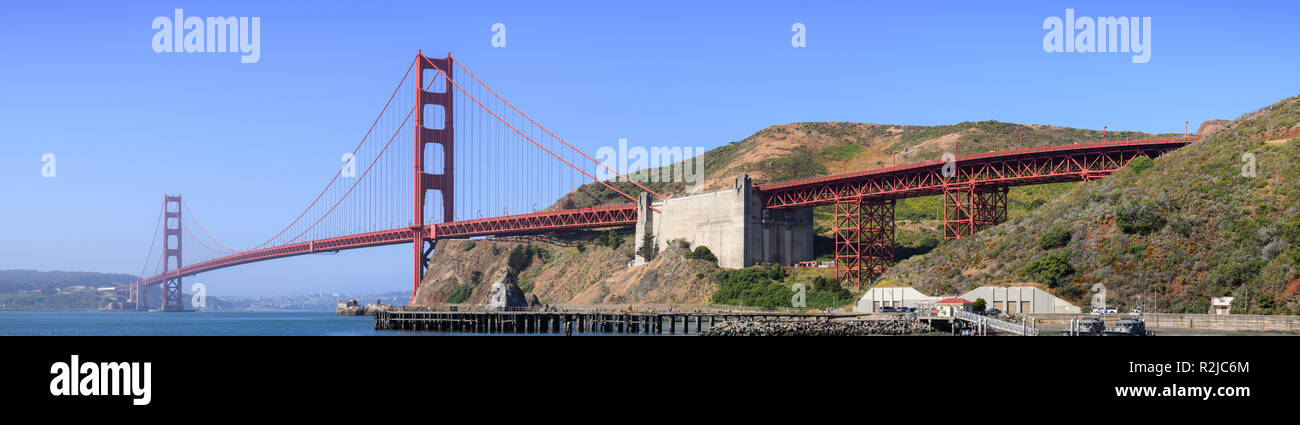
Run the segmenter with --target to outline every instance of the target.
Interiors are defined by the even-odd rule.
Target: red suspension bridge
[[[637,223],[637,197],[595,177],[598,166],[618,174],[548,130],[498,94],[451,56],[435,60],[418,53],[371,125],[324,188],[286,226],[258,244],[237,249],[219,241],[207,231],[180,195],[165,195],[154,238],[140,273],[142,280],[116,288],[127,296],[127,305],[143,308],[139,288],[162,285],[164,311],[182,310],[181,278],[226,267],[292,256],[398,244],[412,244],[413,297],[422,280],[436,239],[542,234],[587,229],[632,226]],[[836,258],[840,278],[860,284],[884,271],[893,261],[893,206],[896,199],[943,194],[946,237],[960,238],[1005,220],[1008,186],[1097,179],[1111,174],[1138,156],[1156,156],[1196,141],[1195,136],[1165,139],[1108,142],[1025,149],[959,157],[952,161],[939,160],[757,187],[767,209],[785,209],[836,205]],[[580,185],[595,182],[629,200],[628,204],[586,208],[551,207],[552,203]],[[182,256],[183,238],[198,244],[185,251],[186,265]],[[665,197],[631,180],[636,186],[661,200]]]

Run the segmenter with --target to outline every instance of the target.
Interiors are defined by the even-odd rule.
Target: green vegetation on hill
[[[809,282],[803,280],[781,267],[749,267],[749,268],[730,270],[719,270],[714,277],[719,282],[719,287],[712,297],[713,304],[745,306],[778,309],[796,308],[793,304],[796,296],[795,285],[802,283],[804,287],[805,306],[799,308],[820,309],[831,307],[841,307],[854,301],[853,294],[841,286],[838,281],[815,275]]]
[[[1104,180],[1075,185],[1043,207],[972,237],[944,243],[929,253],[901,262],[886,273],[884,280],[952,293],[987,284],[1031,281],[1046,284],[1058,295],[1082,303],[1092,285],[1100,283],[1108,289],[1108,300],[1123,310],[1144,302],[1149,311],[1207,313],[1209,297],[1236,296],[1240,302],[1234,312],[1260,314],[1296,312],[1300,307],[1300,229],[1300,192],[1300,98],[1291,98],[1233,121],[1197,143],[1150,161],[1144,159]],[[1047,236],[1063,232],[1069,232],[1069,240]]]

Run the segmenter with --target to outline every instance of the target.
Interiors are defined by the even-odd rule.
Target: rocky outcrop
[[[1223,129],[1232,122],[1228,120],[1217,119],[1213,120],[1208,120],[1203,122],[1196,131],[1196,134],[1200,136],[1207,136]]]
[[[684,257],[688,250],[676,244],[670,244],[655,259],[643,265],[620,270],[575,294],[569,303],[582,304],[640,304],[707,303],[718,287],[712,276],[720,269],[714,262],[688,259]]]
[[[491,311],[500,311],[525,309],[529,307],[529,303],[524,293],[513,281],[510,274],[504,271],[498,272],[498,276],[491,285],[491,289],[484,309]]]

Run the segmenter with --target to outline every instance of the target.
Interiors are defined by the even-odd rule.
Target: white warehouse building
[[[981,298],[985,300],[987,308],[995,308],[1007,314],[1030,313],[1081,313],[1080,308],[1043,290],[1033,286],[983,286],[967,292],[959,297],[971,301]],[[885,306],[894,307],[909,307],[925,310],[932,308],[938,301],[950,297],[945,295],[927,295],[911,287],[875,287],[866,291],[852,310],[856,312],[874,312]]]
[[[1044,314],[1056,313],[1061,314],[1077,314],[1082,312],[1080,308],[1043,290],[1033,286],[984,286],[969,291],[962,295],[963,298],[973,301],[980,298],[984,299],[988,308],[995,308],[1007,314],[1029,313]]]

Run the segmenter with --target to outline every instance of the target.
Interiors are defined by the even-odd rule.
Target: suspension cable
[[[575,166],[548,149],[544,147],[503,119],[493,111],[488,109],[476,98],[471,95],[456,82],[448,77],[448,81],[452,82],[458,89],[481,107],[491,114],[518,134],[531,142],[548,153],[576,170],[601,183],[612,190],[627,198],[636,202],[637,199],[615,188],[607,183],[596,178],[580,168]],[[436,65],[426,58],[426,63],[442,72]],[[656,208],[648,207],[651,209],[659,212]],[[444,72],[443,75],[448,75]]]
[[[588,159],[598,164],[622,178],[634,184],[644,190],[662,199],[666,197],[648,188],[632,179],[626,177],[601,162],[597,161],[589,156],[584,152],[571,145],[561,138],[560,138],[525,114],[508,101],[503,98],[491,88],[480,80],[462,64],[456,61],[453,56],[452,61],[469,75],[482,86],[520,115],[545,132],[571,149],[577,152]]]

